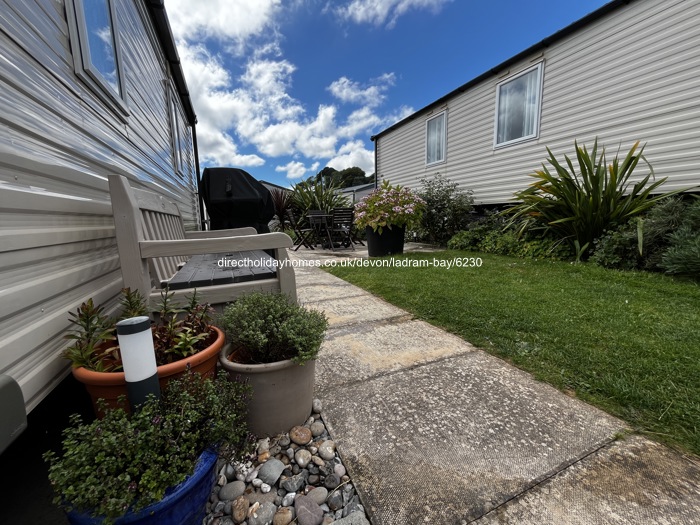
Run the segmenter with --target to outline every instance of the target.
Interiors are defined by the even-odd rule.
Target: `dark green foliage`
[[[598,157],[598,144],[596,139],[591,152],[575,143],[578,173],[569,157],[565,156],[565,165],[560,164],[548,148],[548,161],[554,169],[554,173],[550,172],[545,165],[530,176],[536,179],[528,188],[515,194],[521,202],[507,210],[521,232],[537,228],[552,234],[558,239],[568,242],[576,251],[578,258],[587,258],[593,247],[593,241],[598,238],[607,230],[613,229],[650,209],[656,202],[679,191],[655,196],[651,195],[665,182],[666,178],[650,183],[653,171],[643,155],[644,145],[638,151],[639,141],[633,146],[622,161],[616,155],[611,164],[607,163],[604,148]],[[633,183],[630,179],[640,160],[644,160],[650,172],[638,182]]]
[[[255,363],[269,363],[287,359],[291,359],[300,364],[316,358],[328,326],[327,317],[321,312],[304,308],[291,301],[286,295],[256,292],[242,296],[226,308],[219,321],[234,349],[244,350],[251,361]]]
[[[465,230],[459,232],[450,239],[447,245],[448,249],[479,251],[479,252],[542,259],[562,260],[570,258],[572,254],[568,245],[557,241],[551,236],[542,236],[529,233],[519,236],[513,228],[508,226],[505,220],[499,213],[489,212],[485,216],[470,222]]]
[[[198,457],[207,447],[221,444],[229,455],[241,454],[247,438],[245,402],[249,387],[229,380],[224,373],[217,380],[202,379],[199,374],[190,373],[169,383],[160,401],[152,398],[133,414],[128,414],[122,409],[104,409],[106,417],[85,425],[77,414],[71,417],[71,426],[65,430],[61,458],[51,450],[43,455],[49,465],[49,478],[56,494],[54,502],[67,510],[75,509],[96,516],[106,516],[105,523],[110,523],[129,510],[137,510],[162,499],[167,489],[180,483],[193,472]]]
[[[470,220],[470,213],[473,207],[472,191],[459,191],[458,184],[441,175],[437,175],[433,177],[420,179],[423,188],[418,194],[425,202],[425,207],[417,230],[418,236],[428,242],[444,246],[458,231],[465,229]]]
[[[331,167],[325,167],[313,178],[314,182],[325,186],[332,185],[338,188],[344,188],[372,183],[375,179],[374,175],[367,176],[361,168],[354,166],[339,171]]]
[[[590,260],[603,267],[625,270],[636,270],[659,271],[669,270],[662,261],[670,249],[674,261],[673,268],[669,273],[689,273],[680,270],[678,255],[683,256],[685,246],[691,262],[693,257],[693,232],[697,232],[700,227],[700,206],[697,201],[687,204],[679,197],[670,197],[659,202],[642,218],[638,218],[607,232],[595,241],[595,250]]]
[[[334,185],[323,185],[319,183],[315,183],[309,180],[300,182],[294,186],[291,201],[292,206],[300,216],[304,225],[306,219],[306,215],[309,210],[321,210],[329,214],[333,208],[346,207],[350,205],[348,198],[338,193],[338,187]]]
[[[695,199],[686,209],[680,226],[677,231],[669,236],[669,248],[663,255],[659,266],[668,273],[672,274],[687,275],[696,278],[700,278],[700,200]]]
[[[639,253],[638,244],[638,235],[637,220],[624,224],[611,231],[606,231],[604,235],[594,241],[594,251],[589,260],[596,264],[607,268],[625,270],[634,270],[639,268],[642,259]]]

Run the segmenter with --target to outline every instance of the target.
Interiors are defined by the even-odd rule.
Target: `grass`
[[[333,274],[361,287],[424,320],[458,335],[488,352],[506,359],[534,376],[624,419],[634,430],[700,455],[700,287],[697,282],[681,280],[658,274],[609,270],[589,264],[529,260],[463,252],[448,252],[404,255],[401,259],[450,261],[456,258],[481,257],[483,266],[446,269],[434,267],[338,267],[327,269]]]

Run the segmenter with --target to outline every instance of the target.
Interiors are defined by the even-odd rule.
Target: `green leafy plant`
[[[291,359],[300,365],[316,358],[328,326],[328,321],[325,315],[319,311],[307,309],[294,303],[285,294],[256,292],[242,296],[225,308],[219,322],[234,350],[245,355],[245,360],[255,363],[269,363],[287,359]]]
[[[513,228],[508,226],[503,216],[496,212],[489,212],[484,216],[470,222],[466,229],[455,234],[447,243],[447,248],[455,250],[467,250],[537,259],[565,260],[571,258],[571,250],[567,244],[559,242],[551,235],[539,235],[528,232],[522,235],[518,236]]]
[[[71,416],[70,425],[63,433],[62,452],[60,456],[53,451],[46,452],[43,457],[49,464],[49,478],[55,492],[54,502],[63,508],[104,517],[106,525],[129,511],[136,511],[162,499],[167,489],[180,483],[191,474],[200,455],[207,448],[217,446],[228,456],[241,455],[246,447],[245,401],[250,388],[221,376],[213,381],[191,372],[168,384],[159,401],[152,397],[133,414],[128,414],[123,408],[105,409],[105,418],[84,424],[79,415]]]
[[[606,159],[605,148],[598,156],[598,143],[596,138],[591,151],[575,142],[578,173],[569,157],[565,156],[565,164],[559,163],[548,147],[549,161],[554,170],[553,174],[545,165],[531,175],[536,179],[528,188],[514,195],[521,201],[506,211],[518,225],[519,232],[535,229],[551,232],[556,238],[570,243],[577,253],[577,258],[586,258],[591,250],[593,240],[601,236],[604,231],[624,223],[648,210],[658,201],[682,190],[651,196],[665,182],[666,178],[650,183],[654,171],[643,155],[644,145],[640,149],[638,141],[621,161],[617,155],[609,165]],[[650,172],[634,184],[630,179],[640,160],[644,160]]]
[[[355,223],[358,228],[370,227],[381,234],[384,228],[395,226],[401,227],[405,226],[409,227],[419,222],[426,204],[421,197],[408,188],[390,184],[388,180],[384,180],[381,186],[365,197],[355,205]]]
[[[114,323],[104,312],[104,307],[94,305],[93,299],[91,298],[79,306],[76,312],[69,312],[69,322],[76,328],[64,337],[75,342],[63,351],[63,357],[72,361],[74,367],[84,367],[99,371],[109,371],[109,366],[104,358],[113,354],[114,346],[107,343],[115,340]]]
[[[607,231],[600,237],[594,241],[594,251],[590,258],[591,262],[609,268],[625,270],[632,270],[663,271],[662,258],[670,247],[672,235],[679,230],[683,224],[692,224],[693,205],[687,205],[679,196],[672,196],[657,203],[642,217],[638,217],[613,229]]]
[[[420,237],[431,243],[443,245],[459,231],[465,229],[469,223],[474,200],[471,191],[460,191],[457,183],[441,175],[437,175],[431,178],[426,177],[421,179],[422,189],[419,194],[425,204],[424,210],[419,223],[417,232]]]
[[[122,314],[115,320],[104,314],[103,307],[94,305],[92,298],[81,305],[76,312],[70,312],[71,322],[77,328],[65,337],[75,342],[63,352],[63,357],[71,361],[74,368],[81,367],[100,372],[113,372],[122,370],[122,364],[115,333],[118,320],[147,314],[148,310],[143,296],[139,292],[124,288],[122,292]],[[196,289],[190,297],[184,309],[174,308],[172,300],[173,293],[166,289],[161,292],[161,299],[157,314],[157,321],[151,323],[157,364],[161,365],[184,359],[208,347],[217,336],[211,328],[211,315],[213,311],[208,303],[199,304]]]
[[[291,200],[291,205],[299,214],[301,218],[300,223],[305,226],[307,212],[310,210],[319,210],[329,213],[333,208],[346,207],[349,205],[349,199],[338,192],[338,187],[334,184],[323,184],[311,180],[307,180],[294,185]]]
[[[700,200],[695,200],[686,208],[680,227],[669,236],[669,247],[663,255],[659,266],[668,273],[691,276],[697,279],[700,278]]]

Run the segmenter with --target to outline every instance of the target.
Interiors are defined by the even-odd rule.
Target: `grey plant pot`
[[[252,388],[252,396],[248,403],[248,425],[251,432],[259,437],[272,436],[289,431],[292,427],[303,424],[311,414],[312,409],[315,374],[315,359],[300,366],[291,360],[280,361],[267,364],[240,364],[228,359],[232,352],[231,345],[227,344],[221,349],[219,361],[231,378],[238,378],[247,382]]]

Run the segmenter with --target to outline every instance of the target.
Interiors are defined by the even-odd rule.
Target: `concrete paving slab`
[[[439,524],[459,523],[476,519],[610,441],[625,426],[621,421],[532,379],[529,375],[483,352],[471,352],[429,364],[324,391],[324,418],[374,525]]]
[[[700,523],[700,464],[662,445],[637,436],[613,443],[594,453],[519,497],[496,509],[474,523],[478,525],[687,525]]]
[[[359,293],[351,295],[340,300],[336,300],[332,295],[326,299],[313,300],[307,302],[304,295],[300,295],[301,301],[310,307],[324,312],[328,318],[330,328],[351,324],[365,323],[384,320],[399,320],[412,318],[411,314],[390,304],[373,297],[365,292],[361,292],[356,288]]]
[[[319,397],[324,397],[323,390],[332,389],[347,383],[367,380],[375,376],[413,367],[449,357],[475,351],[474,347],[460,338],[449,334],[427,323],[416,319],[397,323],[376,322],[370,323],[348,324],[334,328],[329,331],[316,365],[316,389]]]

